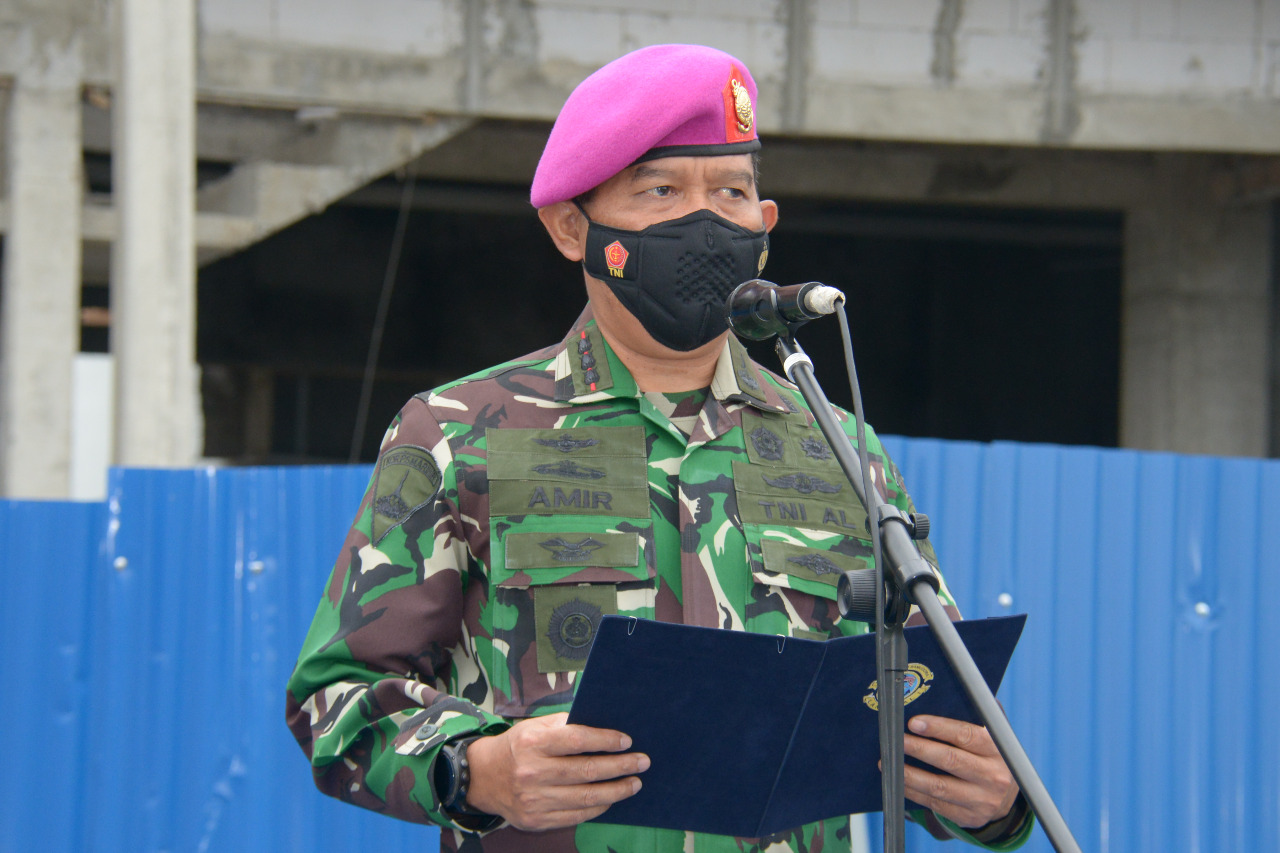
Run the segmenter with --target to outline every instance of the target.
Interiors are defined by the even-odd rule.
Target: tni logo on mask
[[[607,266],[611,275],[615,277],[623,277],[625,267],[629,254],[620,241],[615,241],[604,248],[604,255]]]

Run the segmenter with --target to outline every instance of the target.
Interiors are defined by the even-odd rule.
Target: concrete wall
[[[197,2],[200,58],[197,85],[201,101],[283,106],[318,102],[376,114],[462,113],[550,120],[570,88],[598,65],[632,48],[663,41],[697,41],[725,48],[747,61],[764,90],[759,116],[764,132],[1004,144],[1052,143],[1096,147],[1275,152],[1280,144],[1280,0],[599,0],[364,0],[357,9],[339,0],[191,0]],[[67,18],[77,23],[86,82],[110,87],[114,79],[110,38],[119,2],[9,0],[0,6],[0,78],[17,77],[40,44],[34,23]]]
[[[530,2],[526,0],[368,0],[354,19],[347,4],[329,0],[201,0],[205,91],[233,96],[246,86],[271,99],[331,97],[365,109],[475,110],[505,117],[551,118],[566,91],[592,68],[632,48],[663,41],[696,41],[725,48],[746,60],[764,91],[759,121],[766,132],[993,143],[1051,143],[1109,147],[1275,151],[1280,137],[1280,0],[753,0],[603,0],[599,2]],[[324,96],[311,84],[327,78],[332,85]],[[268,64],[261,50],[267,46],[278,61]]]

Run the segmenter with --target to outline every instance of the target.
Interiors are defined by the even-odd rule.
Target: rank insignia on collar
[[[595,391],[600,382],[600,371],[596,369],[595,353],[591,351],[591,339],[586,333],[586,329],[582,329],[581,336],[577,342],[577,361],[582,369],[582,379],[589,391]],[[626,264],[626,251],[620,243],[615,243],[622,252],[622,261]],[[618,270],[611,270],[612,273]]]
[[[550,476],[563,476],[578,479],[601,479],[606,476],[606,472],[598,469],[582,466],[572,460],[562,460],[556,463],[552,463],[535,466],[531,470],[535,473]]]
[[[783,441],[778,435],[765,427],[761,426],[752,431],[749,437],[755,449],[761,458],[773,461],[782,460],[784,451]]]
[[[542,547],[552,552],[552,556],[556,561],[568,564],[578,564],[585,563],[593,551],[601,547],[605,544],[593,538],[587,537],[578,542],[570,542],[561,537],[557,537],[537,543]]]
[[[799,557],[788,557],[787,561],[801,566],[820,576],[827,574],[840,573],[842,569],[826,557],[816,552]]]
[[[934,675],[930,668],[920,663],[909,663],[907,672],[903,674],[904,705],[910,703],[924,695],[930,688],[929,682],[933,679]],[[869,687],[869,692],[863,698],[863,703],[873,711],[879,711],[878,690],[878,681],[872,681]]]
[[[819,439],[810,436],[802,439],[800,443],[800,447],[807,457],[816,460],[827,460],[832,458],[832,451],[826,443]]]
[[[802,494],[810,494],[816,492],[831,494],[839,492],[842,486],[836,484],[830,484],[821,478],[807,475],[801,473],[797,473],[774,479],[764,476],[764,480],[767,484],[780,488],[793,489]]]
[[[534,439],[535,442],[541,445],[554,448],[564,453],[569,453],[598,444],[600,440],[592,438],[582,439],[573,438],[570,433],[566,433],[556,439]]]

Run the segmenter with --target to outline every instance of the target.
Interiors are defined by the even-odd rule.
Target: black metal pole
[[[877,659],[877,679],[879,703],[878,720],[881,750],[884,852],[905,851],[905,767],[903,734],[905,723],[904,696],[904,674],[907,668],[908,652],[902,623],[884,622],[881,626]]]
[[[1079,853],[1080,848],[1065,822],[938,599],[939,582],[931,566],[920,555],[910,535],[910,523],[899,509],[882,501],[877,491],[868,495],[862,486],[861,465],[829,401],[814,377],[811,360],[795,340],[780,336],[776,345],[786,374],[799,388],[851,484],[873,522],[870,533],[882,538],[886,579],[917,605],[977,710],[1053,846],[1060,853]],[[901,674],[895,691],[899,712],[895,738],[889,738],[898,745],[893,767],[901,779],[903,759],[901,734],[903,730]],[[881,720],[883,773],[888,776],[890,769],[889,745],[884,738],[886,722]],[[890,801],[888,792],[884,797],[886,851],[890,850]],[[901,786],[894,795],[898,817],[891,818],[901,825],[905,818]],[[882,680],[879,692],[882,710],[889,702],[889,686]],[[904,648],[902,668],[906,667]]]

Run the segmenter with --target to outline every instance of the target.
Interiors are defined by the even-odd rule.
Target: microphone
[[[737,286],[726,300],[725,313],[727,324],[740,337],[755,340],[763,340],[780,335],[788,335],[794,326],[836,311],[836,302],[844,300],[844,294],[839,289],[816,282],[782,286],[760,279],[752,279]]]

